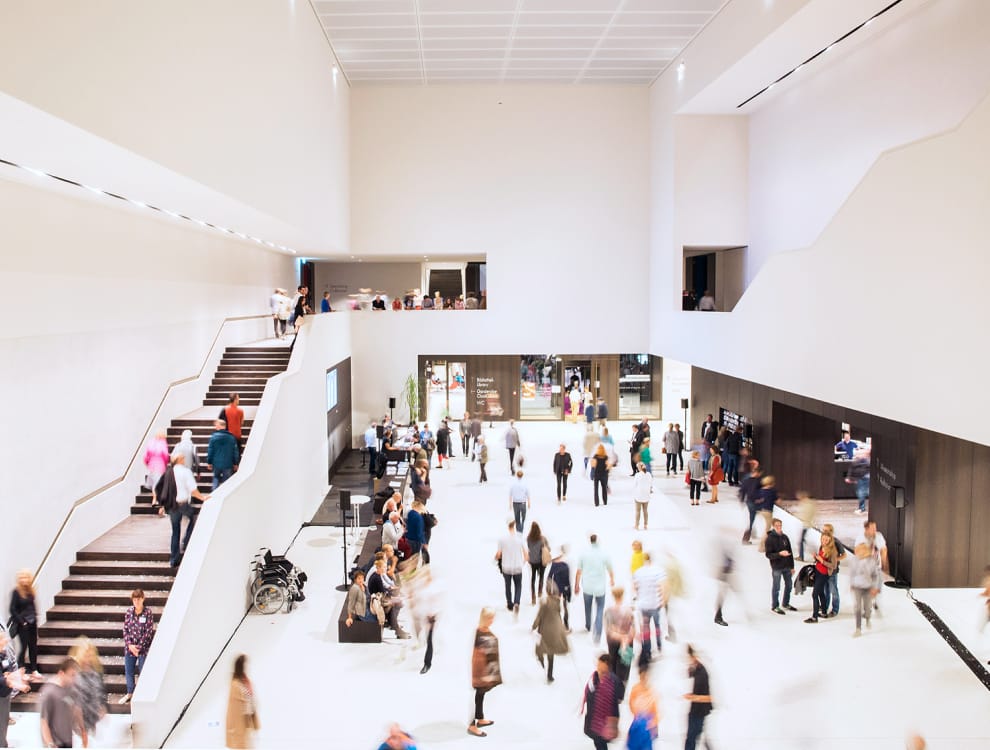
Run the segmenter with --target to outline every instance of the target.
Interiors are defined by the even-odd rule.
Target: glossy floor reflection
[[[793,598],[800,611],[782,617],[769,611],[770,566],[754,546],[738,544],[744,514],[726,487],[719,504],[689,507],[683,475],[667,479],[657,471],[649,532],[634,532],[629,472],[622,464],[613,476],[613,494],[607,507],[593,508],[590,481],[574,475],[566,506],[556,506],[550,466],[556,445],[564,438],[579,465],[584,425],[519,424],[534,502],[528,518],[539,522],[552,545],[569,544],[572,568],[593,530],[611,554],[618,583],[629,585],[630,544],[635,537],[659,556],[673,554],[683,567],[688,595],[671,606],[678,637],[654,663],[653,681],[662,699],[659,748],[683,747],[688,705],[681,697],[689,689],[683,644],[695,643],[709,669],[717,708],[708,723],[712,748],[744,750],[826,748],[893,750],[902,748],[908,730],[923,732],[932,747],[965,750],[990,747],[990,694],[946,645],[902,591],[884,590],[882,616],[865,636],[854,640],[847,580],[841,581],[842,612],[838,618],[807,626],[811,594]],[[418,738],[420,748],[590,748],[578,711],[582,690],[599,651],[583,628],[582,604],[572,603],[572,655],[558,659],[555,684],[548,686],[534,655],[530,627],[535,611],[526,595],[518,621],[505,611],[502,580],[492,558],[509,513],[509,461],[497,426],[487,431],[491,454],[488,485],[479,486],[477,465],[459,456],[448,469],[432,471],[433,497],[428,504],[440,521],[431,544],[435,574],[443,586],[445,605],[436,630],[436,654],[432,671],[420,676],[423,650],[389,638],[380,645],[337,644],[337,619],[344,597],[333,588],[343,580],[339,529],[309,528],[302,532],[288,555],[310,573],[306,603],[289,615],[248,617],[169,740],[167,747],[222,747],[229,671],[236,653],[249,653],[249,672],[255,683],[262,726],[256,745],[267,748],[376,748],[390,722],[397,721]],[[473,633],[481,606],[494,605],[504,681],[486,700],[486,715],[496,722],[483,740],[465,734],[471,710],[470,657]],[[724,609],[729,628],[712,623],[717,551],[723,543],[736,554],[736,588]],[[983,602],[973,591],[938,593],[939,606],[974,624]],[[629,711],[623,705],[622,736],[612,747],[623,746]],[[613,433],[626,436],[629,424],[615,423]],[[625,444],[618,444],[619,458],[627,458]],[[785,529],[797,541],[789,520]]]

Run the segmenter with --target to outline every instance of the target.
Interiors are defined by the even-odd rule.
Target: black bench
[[[369,621],[353,620],[350,628],[346,624],[346,596],[338,620],[338,642],[343,643],[380,643],[382,639],[382,628],[376,620]],[[368,531],[361,549],[354,560],[354,568],[364,569],[371,565],[376,551],[381,547],[381,528],[377,527]]]

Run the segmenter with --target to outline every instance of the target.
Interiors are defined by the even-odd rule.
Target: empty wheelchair
[[[251,593],[254,609],[263,614],[273,614],[285,609],[291,611],[295,603],[304,600],[303,588],[307,579],[307,574],[293,564],[286,557],[272,555],[271,550],[263,547],[252,563],[252,575]]]

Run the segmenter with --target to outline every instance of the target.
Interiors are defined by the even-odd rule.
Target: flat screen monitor
[[[336,406],[338,402],[338,391],[337,370],[334,368],[326,372],[326,390],[327,412],[332,411]]]

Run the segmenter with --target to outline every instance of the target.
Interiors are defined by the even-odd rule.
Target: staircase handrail
[[[156,422],[169,395],[175,387],[200,379],[207,365],[213,355],[224,329],[229,323],[255,319],[270,318],[270,314],[259,314],[257,315],[235,316],[224,318],[221,322],[211,345],[205,356],[196,374],[169,383],[135,450],[121,475],[74,501],[66,514],[35,572],[35,579],[39,576],[52,553],[76,509],[95,497],[122,483],[126,478],[146,443],[153,426]]]

